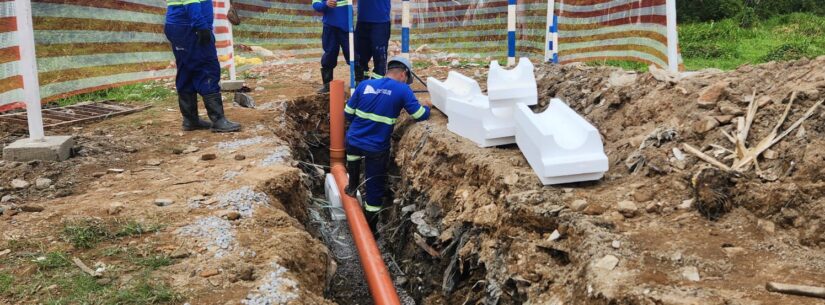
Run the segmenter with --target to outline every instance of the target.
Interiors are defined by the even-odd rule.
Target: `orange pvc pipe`
[[[330,85],[330,138],[331,172],[336,182],[351,232],[373,300],[376,305],[400,305],[400,300],[391,279],[390,274],[383,260],[374,237],[358,202],[355,198],[346,195],[344,189],[348,182],[348,177],[344,161],[345,154],[344,141],[344,83],[340,80],[333,80]],[[340,160],[335,156],[340,155]]]
[[[341,80],[333,80],[330,84],[330,162],[331,165],[338,164],[344,164],[345,157],[344,134],[344,109],[345,105],[344,98],[344,82]]]

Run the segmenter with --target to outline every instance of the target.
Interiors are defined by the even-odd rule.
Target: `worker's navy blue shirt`
[[[357,9],[358,15],[357,22],[382,23],[390,22],[390,18],[391,4],[390,0],[359,0]]]
[[[348,7],[349,1],[345,0],[338,0],[335,8],[328,7],[325,0],[313,0],[312,6],[315,11],[323,13],[322,21],[324,25],[336,27],[346,32],[349,30],[348,19]]]
[[[166,24],[184,25],[188,25],[198,30],[203,29],[213,29],[214,16],[213,1],[211,0],[167,0]]]
[[[345,115],[351,123],[346,136],[348,145],[372,152],[380,152],[390,149],[390,138],[395,124],[402,108],[417,121],[429,119],[430,108],[421,105],[408,85],[389,78],[381,78],[383,79],[367,80],[360,83],[345,107]]]

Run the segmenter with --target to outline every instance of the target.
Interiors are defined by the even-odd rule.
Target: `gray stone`
[[[107,210],[107,213],[110,215],[116,215],[120,213],[124,208],[124,206],[122,203],[118,202],[115,202],[111,204]]]
[[[158,166],[162,164],[163,162],[162,160],[158,159],[150,159],[146,161],[146,164],[150,166]]]
[[[190,256],[190,252],[187,250],[183,249],[179,249],[174,251],[170,254],[170,258],[175,259],[181,259]]]
[[[125,171],[124,169],[116,168],[111,168],[107,170],[108,173],[112,173],[117,174],[124,173]]]
[[[166,206],[168,206],[174,203],[174,200],[170,199],[163,198],[159,198],[154,200],[154,204],[161,207]]]
[[[614,240],[613,242],[612,240],[611,246],[616,249],[619,249],[621,246],[621,242],[618,240]]]
[[[9,161],[28,161],[35,160],[62,161],[68,159],[71,155],[71,149],[74,145],[74,139],[70,136],[47,136],[41,141],[37,141],[27,138],[18,140],[3,148],[3,159]]]
[[[0,203],[6,203],[15,201],[18,199],[19,199],[16,195],[12,195],[10,194],[2,197],[2,199],[0,199]]]
[[[775,225],[772,221],[768,220],[763,220],[761,219],[757,221],[757,226],[764,232],[770,234],[774,234],[775,232]]]
[[[689,199],[684,201],[676,207],[679,209],[682,210],[688,210],[692,208],[695,201],[695,199]]]
[[[37,180],[36,178],[35,184],[36,188],[41,189],[45,189],[50,187],[51,185],[52,187],[52,180],[47,178],[38,178]]]
[[[573,201],[570,206],[571,210],[579,212],[585,209],[588,205],[587,201],[583,199],[579,199]]]
[[[696,282],[700,281],[700,277],[698,269],[694,266],[689,266],[682,269],[682,276],[686,279],[690,281]]]
[[[618,203],[618,211],[624,216],[630,218],[634,217],[636,214],[638,209],[635,203],[631,201],[622,201]]]
[[[11,186],[15,189],[24,189],[29,187],[30,185],[30,183],[24,180],[20,179],[14,179],[13,181],[12,179]]]
[[[616,257],[612,255],[607,255],[595,262],[594,267],[599,269],[608,270],[608,271],[612,270],[617,266],[619,262],[619,258]]]

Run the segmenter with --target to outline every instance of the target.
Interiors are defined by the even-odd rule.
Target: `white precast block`
[[[547,109],[542,113],[535,113],[524,104],[518,104],[513,116],[516,123],[516,142],[529,163],[536,173],[541,181],[545,185],[597,180],[601,179],[608,168],[608,159],[604,152],[603,144],[598,130],[563,102],[558,99],[553,99]]]
[[[325,192],[326,198],[330,205],[328,208],[330,212],[330,216],[332,220],[345,220],[346,218],[345,210],[344,210],[342,202],[342,197],[339,191],[336,180],[332,174],[326,174],[325,179]],[[356,196],[359,203],[363,202],[359,191]]]
[[[508,70],[501,67],[497,61],[492,61],[489,70],[487,84],[487,91],[490,102],[495,105],[502,104],[507,104],[507,106],[513,106],[517,103],[522,103],[529,106],[537,104],[537,85],[534,72],[534,66],[527,57],[521,57],[515,68]]]
[[[474,142],[481,147],[490,147],[515,143],[515,125],[513,121],[513,107],[492,107],[486,96],[479,95],[472,99],[462,99],[448,98],[450,113],[447,126],[450,131],[468,139]]]
[[[433,105],[442,111],[445,115],[450,116],[448,109],[448,98],[465,100],[483,97],[479,84],[473,79],[454,71],[450,71],[446,80],[443,82],[431,77],[427,78],[427,86]]]

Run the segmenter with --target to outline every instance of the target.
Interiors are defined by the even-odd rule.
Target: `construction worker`
[[[318,93],[325,93],[329,92],[329,84],[333,79],[333,71],[337,65],[339,50],[343,49],[344,56],[347,62],[349,62],[348,23],[348,0],[313,0],[312,6],[314,10],[323,13],[322,47],[324,52],[321,58],[321,74],[323,82],[323,87],[318,90]]]
[[[369,78],[379,78],[385,74],[387,62],[388,45],[391,27],[390,18],[391,4],[390,0],[358,0],[358,15],[355,33],[355,81],[359,82],[365,79],[365,73],[369,72],[369,63],[372,58],[374,66],[373,73],[369,73]]]
[[[428,120],[430,112],[430,104],[420,104],[409,86],[412,82],[412,67],[408,59],[401,57],[394,57],[389,62],[385,78],[367,80],[360,82],[345,107],[345,117],[351,122],[346,134],[346,152],[349,181],[345,192],[353,197],[360,184],[362,158],[365,162],[365,177],[366,191],[364,203],[364,213],[374,234],[378,220],[378,212],[382,209],[386,188],[387,169],[390,155],[390,136],[402,108],[416,121]]]
[[[219,82],[220,78],[220,69],[213,31],[213,25],[214,17],[212,0],[167,0],[167,12],[164,30],[167,38],[171,43],[177,66],[176,87],[178,93],[180,110],[183,117],[182,129],[188,131],[200,129],[210,129],[214,132],[234,132],[240,130],[242,125],[229,121],[225,118]],[[211,123],[200,119],[197,107],[197,94],[202,96],[207,113]]]

